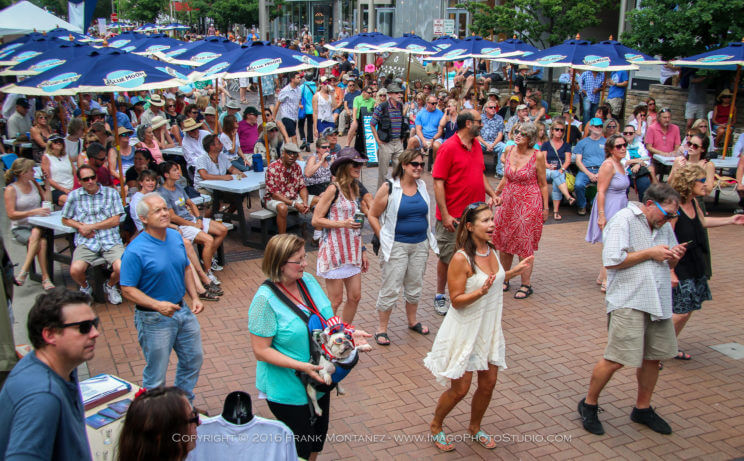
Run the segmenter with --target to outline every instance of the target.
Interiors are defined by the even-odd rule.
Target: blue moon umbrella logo
[[[193,56],[190,60],[195,61],[201,63],[206,63],[220,57],[222,54],[211,52],[202,52]]]
[[[188,77],[187,77],[181,73],[174,69],[170,67],[157,67],[155,68],[175,78],[178,78],[184,80],[188,80]]]
[[[19,63],[21,63],[28,60],[38,56],[42,54],[41,52],[31,51],[27,51],[22,53],[21,53],[13,57],[13,60]]]
[[[121,50],[127,52],[131,52],[136,49],[136,46],[132,45],[131,45],[129,46],[128,46],[121,48]]]
[[[212,75],[216,73],[220,72],[228,67],[229,67],[230,63],[225,61],[213,65],[204,72],[204,75]]]
[[[80,74],[72,72],[63,73],[42,82],[37,85],[37,87],[46,92],[50,93],[62,89],[66,87],[72,83],[78,80],[81,76]]]
[[[386,48],[396,46],[396,43],[394,42],[386,42],[375,46],[378,48]]]
[[[129,89],[141,86],[144,82],[146,75],[145,71],[117,70],[107,74],[103,81],[106,86],[116,86]]]
[[[15,43],[17,44],[12,44],[0,49],[0,58],[4,58],[14,50],[23,45],[22,43]]]
[[[188,50],[184,48],[180,48],[166,53],[166,55],[170,57],[174,57],[184,53]]]
[[[40,73],[53,68],[60,65],[64,64],[67,60],[55,59],[48,59],[39,62],[29,67],[28,71],[36,72]]]
[[[566,56],[564,55],[549,55],[538,59],[536,61],[542,64],[547,64],[556,62],[561,61],[561,60],[566,58]]]
[[[336,44],[335,47],[340,48],[344,47],[349,44],[348,43],[347,41],[343,41]]]
[[[161,52],[166,50],[170,48],[170,46],[166,45],[154,45],[149,47],[145,50],[145,51],[149,53]]]
[[[710,56],[704,57],[697,59],[699,60],[696,61],[705,63],[714,62],[720,62],[728,60],[733,58],[733,56],[731,55],[712,55]]]
[[[481,54],[485,54],[493,56],[497,56],[501,54],[501,49],[499,48],[493,48],[488,47],[481,49]]]
[[[626,60],[630,61],[631,62],[640,62],[645,61],[644,57],[640,54],[626,53],[624,56]]]
[[[422,52],[426,50],[427,49],[423,46],[415,44],[408,44],[405,49],[412,52]]]
[[[246,68],[247,70],[259,73],[266,74],[270,73],[275,70],[278,69],[282,62],[282,58],[269,59],[271,58],[263,58],[265,59],[260,59],[254,62]]]
[[[583,58],[583,62],[585,65],[603,68],[609,67],[610,63],[610,58],[605,56],[588,55]]]
[[[449,58],[453,58],[463,54],[467,51],[463,49],[455,49],[449,51],[442,55],[442,57]]]
[[[450,47],[453,44],[447,43],[441,43],[443,44],[439,44],[433,45],[440,50],[444,50]]]
[[[306,55],[297,54],[293,54],[292,57],[306,64],[316,66],[318,63],[312,59],[312,58]]]
[[[117,48],[121,48],[131,42],[131,40],[127,39],[118,39],[120,40],[115,40],[109,43],[109,47]]]

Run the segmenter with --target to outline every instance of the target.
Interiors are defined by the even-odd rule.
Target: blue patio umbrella
[[[327,48],[333,51],[341,51],[351,53],[373,53],[390,46],[394,44],[393,39],[388,36],[378,32],[371,32],[369,33],[361,33],[326,45]]]
[[[88,53],[95,49],[89,45],[81,43],[65,43],[57,48],[48,50],[38,56],[17,64],[1,72],[0,76],[12,76],[10,75],[23,76],[36,75],[63,64],[71,60]]]
[[[380,49],[385,51],[400,52],[404,53],[408,55],[406,74],[406,90],[408,90],[409,84],[411,57],[414,54],[429,55],[436,54],[440,50],[429,42],[414,34],[405,34],[401,37],[393,39],[392,44]],[[405,99],[407,102],[408,91],[405,92]]]
[[[156,32],[162,27],[158,25],[153,23],[147,23],[141,26],[140,26],[135,29],[134,30],[138,32]]]
[[[40,36],[29,41],[19,47],[7,50],[0,55],[0,65],[14,65],[36,57],[48,50],[58,48],[71,42],[52,37]]]
[[[730,42],[728,46],[681,59],[672,61],[672,65],[697,68],[709,68],[723,70],[736,70],[734,85],[732,102],[726,129],[722,157],[726,155],[730,139],[732,122],[741,74],[741,70],[744,65],[744,39],[740,42]]]
[[[453,45],[457,44],[462,40],[452,37],[446,36],[442,36],[436,38],[432,40],[431,44],[440,50],[443,50],[449,48]]]
[[[505,57],[517,55],[523,53],[513,50],[507,51],[501,47],[499,43],[495,43],[477,36],[472,36],[465,39],[454,42],[437,53],[427,57],[428,60],[437,61],[457,61],[470,58],[477,59],[495,59],[499,57]],[[438,47],[448,42],[440,43],[438,41],[433,44]]]
[[[258,77],[260,103],[263,115],[265,112],[261,77],[283,73],[332,66],[336,63],[332,61],[304,54],[300,52],[273,45],[268,42],[256,41],[249,45],[240,47],[213,60],[199,67],[189,76],[192,81],[200,81],[215,78],[227,78]],[[267,162],[269,162],[268,138],[265,134],[264,139],[266,144]]]
[[[181,47],[177,49],[172,49],[165,53],[157,53],[156,56],[174,64],[179,64],[195,66],[199,66],[221,57],[227,53],[236,49],[240,46],[223,37],[215,36],[209,36],[202,40],[186,43]]]
[[[503,58],[496,58],[494,61],[508,63],[514,63],[514,59],[521,59],[531,55],[539,51],[539,49],[515,37],[510,39],[508,39],[497,43],[501,46],[503,50],[518,51],[521,53]],[[512,79],[512,73],[507,71],[508,77],[509,87],[511,87]]]
[[[45,33],[46,37],[51,37],[69,41],[87,41],[91,38],[83,34],[71,31],[61,28],[55,28]]]
[[[178,23],[171,23],[162,27],[161,30],[189,30],[190,28],[191,27]]]
[[[182,46],[185,42],[169,37],[164,34],[154,34],[138,41],[134,43],[133,48],[130,52],[147,56],[155,54],[159,52],[163,53]]]
[[[9,52],[22,46],[26,43],[34,39],[39,37],[43,37],[43,34],[37,32],[34,32],[24,35],[1,46],[0,47],[0,57],[5,55]]]
[[[623,55],[617,47],[605,45],[594,45],[587,41],[578,39],[567,40],[561,44],[532,54],[522,58],[513,58],[514,63],[544,67],[567,67],[578,70],[587,70],[601,72],[625,70],[637,70],[638,66]],[[573,102],[575,82],[575,71],[571,79],[571,93],[569,101]],[[573,104],[569,104],[569,115],[573,116]],[[568,133],[570,139],[570,129]]]
[[[132,31],[127,31],[129,32],[124,32],[113,37],[108,41],[108,47],[113,48],[120,49],[128,52],[134,49],[139,42],[149,37],[145,34]]]
[[[627,60],[639,66],[646,65],[661,65],[665,64],[665,61],[658,59],[634,49],[626,46],[617,41],[611,39],[605,41],[599,42],[597,46],[609,46],[615,48],[617,52]]]

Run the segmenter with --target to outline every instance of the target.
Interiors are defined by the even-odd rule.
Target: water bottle
[[[255,172],[263,172],[264,168],[263,167],[263,158],[262,154],[252,154],[253,170]]]

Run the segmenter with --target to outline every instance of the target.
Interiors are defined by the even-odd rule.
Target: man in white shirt
[[[182,142],[182,149],[184,158],[189,166],[194,166],[197,159],[201,156],[207,154],[203,147],[203,141],[206,136],[210,134],[208,131],[199,129],[203,126],[203,123],[197,123],[193,118],[187,118],[183,123],[184,136]]]
[[[148,109],[144,111],[140,119],[140,124],[151,124],[152,118],[159,115],[164,116],[162,109],[165,103],[162,97],[158,94],[153,94],[150,99],[150,105]]]
[[[278,127],[287,142],[297,143],[296,129],[299,118],[299,108],[301,101],[301,93],[300,84],[302,81],[302,74],[295,72],[289,74],[290,82],[279,93],[276,104],[273,109]]]
[[[15,112],[9,117],[7,127],[8,138],[16,138],[19,134],[23,135],[31,130],[31,121],[28,115],[30,107],[29,101],[25,98],[17,98],[15,106]]]

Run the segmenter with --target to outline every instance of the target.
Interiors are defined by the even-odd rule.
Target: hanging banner
[[[376,164],[378,161],[378,146],[376,141],[371,131],[370,122],[372,117],[372,113],[367,115],[363,115],[362,119],[362,123],[364,131],[364,137],[366,152],[368,159],[368,164]]]

